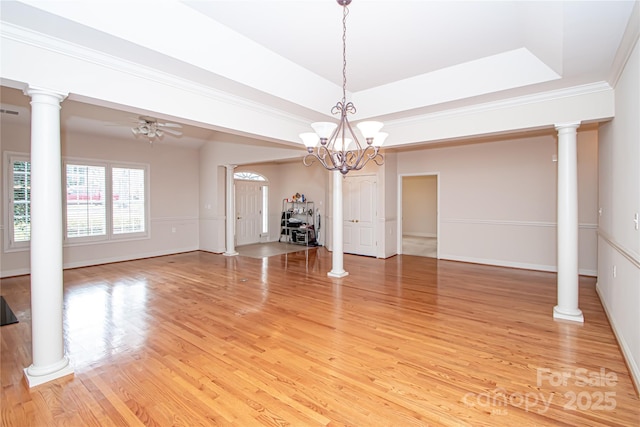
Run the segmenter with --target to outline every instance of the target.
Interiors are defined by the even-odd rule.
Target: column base
[[[344,270],[335,272],[333,270],[327,273],[328,278],[329,277],[337,278],[341,278],[349,275],[349,273],[345,271]]]
[[[24,369],[24,375],[30,389],[31,388],[45,383],[62,377],[74,374],[74,370],[67,357],[65,355],[62,360],[52,365],[43,368],[41,367],[36,367],[32,365],[29,367]]]
[[[223,255],[226,256],[236,256],[240,254],[237,252],[224,252]]]
[[[582,313],[580,309],[563,309],[558,306],[555,306],[553,312],[553,318],[557,320],[562,320],[575,322],[584,323],[584,318]]]

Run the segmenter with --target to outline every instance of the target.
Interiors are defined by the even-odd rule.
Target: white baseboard
[[[463,257],[455,255],[440,254],[439,259],[456,261],[473,263],[505,267],[550,272],[557,272],[557,267],[553,265],[532,264],[528,263],[514,262],[502,260],[467,257]],[[588,276],[597,277],[597,271],[586,269],[579,269],[578,273],[581,275]]]
[[[72,262],[63,264],[63,269],[77,268],[119,262],[162,256],[195,251],[199,250],[199,248],[194,246],[195,247],[190,247],[161,251],[157,251],[145,253],[126,256],[111,257],[105,258],[86,260],[76,262]],[[29,268],[20,269],[1,271],[1,277],[4,278],[31,274]]]
[[[2,271],[0,277],[3,278],[13,277],[17,276],[28,275],[30,274],[30,269],[28,268],[22,268],[24,269],[19,269]]]
[[[601,292],[599,287],[599,283],[596,283],[596,291],[615,336],[630,372],[632,380],[634,384],[639,397],[640,397],[640,369],[637,363],[633,357],[633,354],[623,335],[619,333],[613,318],[610,314],[610,311],[604,298],[602,298]]]
[[[65,263],[63,266],[64,269],[85,267],[89,266],[113,263],[126,261],[170,255],[181,253],[190,252],[199,250],[199,248],[194,246],[195,247],[178,248],[169,250],[149,252],[126,256],[121,256],[81,261],[70,263]]]

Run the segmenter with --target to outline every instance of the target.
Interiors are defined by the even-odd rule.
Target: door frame
[[[237,227],[238,220],[237,217],[237,208],[238,204],[236,182],[248,182],[260,187],[268,187],[270,186],[268,178],[263,174],[249,170],[235,171],[234,174],[233,196],[234,202],[234,241],[236,246],[238,244]],[[263,243],[268,240],[271,230],[270,226],[266,234],[262,232],[262,224],[265,206],[269,212],[269,200],[266,201],[266,207],[263,199],[261,202],[260,216],[261,215],[259,227],[260,231],[257,243]],[[236,178],[236,174],[237,172],[261,177],[263,180],[256,179]],[[269,196],[270,198],[270,191]]]
[[[379,197],[378,192],[379,178],[377,174],[373,173],[364,173],[360,174],[348,175],[340,178],[345,180],[359,178],[373,178],[374,182],[374,187],[372,192],[373,202],[372,225],[373,238],[375,249],[375,255],[367,255],[357,254],[355,255],[369,256],[377,258],[379,257],[380,249],[381,245],[379,243],[378,223],[379,219],[378,211],[379,203],[378,199]],[[343,201],[342,205],[343,215],[343,224],[341,225],[343,232],[343,238],[344,236],[344,211],[345,203],[344,198],[345,196],[343,188]],[[343,243],[343,251],[344,249],[344,241]]]
[[[424,172],[426,173],[403,174],[398,175],[398,191],[397,216],[398,220],[397,225],[397,253],[402,255],[403,227],[403,181],[405,177],[426,176],[436,176],[436,201],[437,205],[436,210],[436,259],[440,259],[440,245],[441,241],[440,222],[440,197],[441,193],[440,186],[441,181],[439,172]]]

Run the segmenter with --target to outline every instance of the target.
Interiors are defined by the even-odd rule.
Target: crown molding
[[[417,115],[410,117],[386,121],[386,125],[402,126],[427,121],[432,119],[449,117],[464,116],[475,114],[536,104],[555,100],[608,91],[613,89],[607,82],[597,82],[594,83],[576,86],[568,88],[550,91],[484,103],[430,113]]]
[[[29,45],[88,63],[122,72],[133,76],[195,94],[202,95],[222,103],[233,105],[255,111],[260,113],[287,119],[296,122],[302,126],[308,126],[309,119],[277,108],[269,107],[264,104],[234,95],[227,92],[194,82],[189,80],[104,53],[10,23],[0,20],[0,37]]]

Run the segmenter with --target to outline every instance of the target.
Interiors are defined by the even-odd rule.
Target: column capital
[[[234,164],[228,164],[223,166],[225,166],[225,168],[233,170],[234,169],[238,167],[238,165]]]
[[[48,89],[35,86],[29,86],[23,90],[24,94],[28,96],[33,97],[39,95],[45,95],[54,98],[56,98],[58,102],[61,102],[68,97],[68,92],[62,92]]]
[[[581,124],[581,121],[580,121],[575,122],[559,123],[554,125],[555,129],[558,131],[565,129],[577,129]]]

